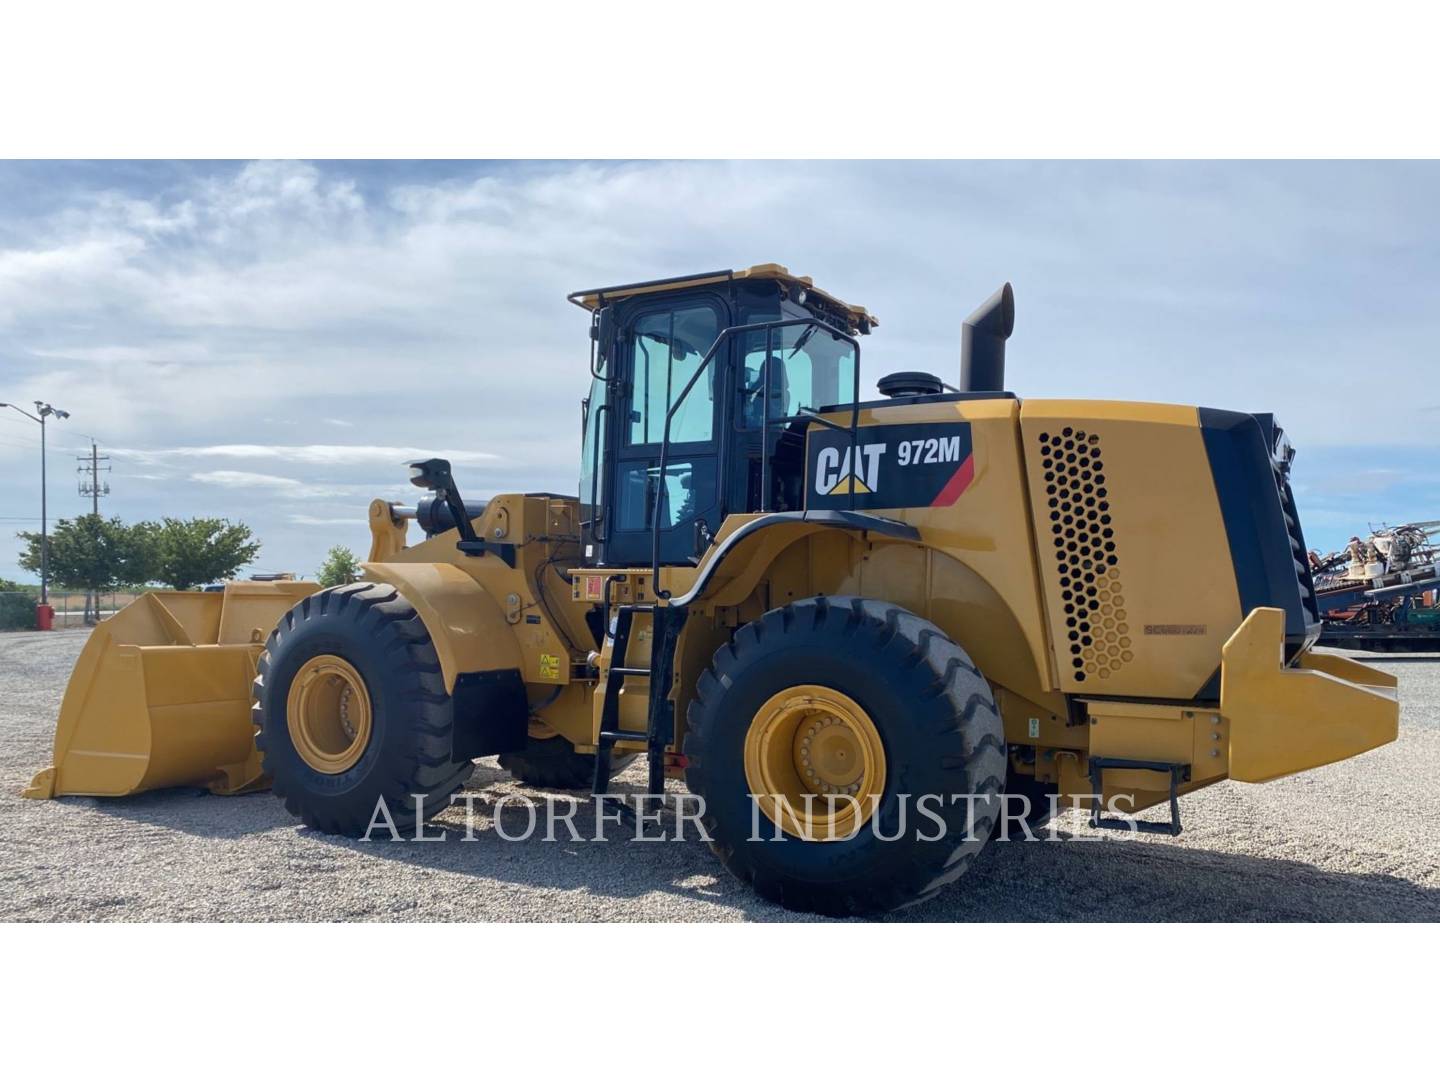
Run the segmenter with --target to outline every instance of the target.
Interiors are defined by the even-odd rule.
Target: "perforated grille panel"
[[[1055,557],[1053,565],[1058,577],[1067,639],[1064,643],[1076,682],[1108,679],[1133,658],[1131,637],[1120,580],[1120,565],[1110,501],[1098,435],[1069,427],[1038,435]]]

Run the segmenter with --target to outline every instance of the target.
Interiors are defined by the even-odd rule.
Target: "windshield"
[[[744,357],[740,409],[741,425],[748,429],[759,427],[764,416],[774,419],[799,415],[804,410],[818,410],[826,406],[853,403],[856,359],[853,343],[814,325],[785,327],[771,332],[770,388],[768,410],[761,389],[767,347],[765,331],[755,331],[744,335]]]

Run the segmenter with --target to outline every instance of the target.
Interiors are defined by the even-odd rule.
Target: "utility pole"
[[[98,455],[98,448],[93,437],[87,437],[91,440],[91,452],[87,455],[78,455],[76,459],[80,464],[76,471],[80,476],[78,487],[79,493],[82,497],[90,497],[92,501],[92,514],[98,515],[98,497],[110,495],[109,481],[101,482],[100,472],[110,472],[109,455]],[[84,477],[88,472],[89,478]]]
[[[0,403],[0,407],[9,407],[39,424],[41,428],[42,527],[41,532],[41,586],[40,609],[48,608],[48,539],[46,477],[46,419],[52,415],[58,419],[67,419],[70,415],[67,411],[53,407],[51,404],[36,400],[35,404],[38,415],[29,412],[11,403]],[[45,615],[40,615],[37,608],[37,619],[45,619]],[[49,626],[42,623],[41,627],[48,630]]]
[[[86,436],[91,442],[90,455],[79,455],[76,460],[81,463],[76,470],[80,477],[78,484],[79,494],[83,497],[88,496],[92,502],[92,515],[99,517],[98,500],[103,495],[107,496],[111,493],[108,481],[100,482],[101,461],[108,463],[103,466],[103,471],[110,472],[109,456],[98,455],[98,448],[94,436]],[[99,620],[99,609],[100,595],[98,591],[86,590],[84,618],[86,625],[95,625]]]

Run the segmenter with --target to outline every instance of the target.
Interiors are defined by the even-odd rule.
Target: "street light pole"
[[[41,523],[42,527],[41,562],[41,587],[40,602],[43,606],[48,603],[48,540],[47,517],[46,436],[46,412],[40,411],[41,438],[42,508]]]
[[[42,514],[41,519],[41,582],[40,605],[48,604],[48,531],[47,508],[46,431],[46,419],[52,415],[59,419],[67,419],[70,415],[67,411],[56,408],[47,403],[37,400],[35,404],[38,415],[29,412],[18,406],[11,403],[0,402],[0,407],[9,407],[39,424],[41,429]]]

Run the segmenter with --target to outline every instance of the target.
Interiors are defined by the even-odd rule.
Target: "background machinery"
[[[222,595],[151,594],[99,630],[83,654],[62,706],[54,766],[36,778],[29,794],[115,794],[186,781],[234,791],[268,779],[292,813],[325,832],[363,834],[382,798],[401,827],[442,811],[486,754],[533,783],[605,791],[619,762],[643,753],[650,792],[676,777],[701,799],[713,848],[731,871],[778,904],[831,914],[876,912],[919,901],[961,875],[995,829],[1004,793],[1169,808],[1150,828],[1179,831],[1178,796],[1226,778],[1256,783],[1341,759],[1395,739],[1399,717],[1393,677],[1312,649],[1321,621],[1289,478],[1293,452],[1273,418],[1180,405],[1018,399],[1003,387],[1005,347],[1015,316],[1008,284],[965,321],[958,391],[924,372],[886,376],[874,400],[861,400],[860,351],[877,320],[775,264],[580,291],[569,298],[590,316],[591,355],[578,496],[527,492],[467,504],[443,459],[414,463],[412,480],[429,493],[414,510],[373,502],[366,580],[319,592],[302,583],[230,585]],[[133,768],[115,763],[120,730]]]
[[[1309,557],[1315,579],[1318,604],[1323,623],[1321,643],[1333,647],[1377,651],[1440,651],[1440,520],[1374,528],[1365,540],[1352,536],[1345,549],[1322,556],[1312,551]]]

